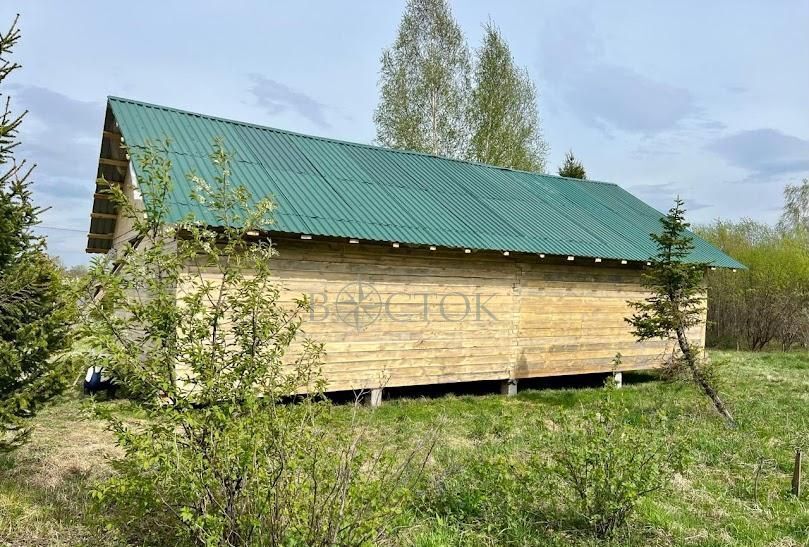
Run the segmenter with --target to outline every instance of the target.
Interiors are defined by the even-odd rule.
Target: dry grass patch
[[[107,545],[115,542],[95,527],[91,517],[90,489],[95,482],[111,473],[109,458],[120,454],[103,422],[91,417],[75,398],[69,397],[57,404],[44,409],[37,418],[37,423],[30,442],[12,455],[4,457],[0,474],[0,545]]]

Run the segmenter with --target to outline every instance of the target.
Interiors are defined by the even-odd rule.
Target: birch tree
[[[374,114],[378,143],[387,147],[417,151],[455,158],[463,157],[468,140],[468,131],[465,119],[466,101],[470,84],[470,67],[469,54],[461,29],[455,21],[446,0],[409,0],[393,45],[384,51],[381,59],[380,100]]]
[[[516,65],[508,45],[500,31],[492,22],[485,24],[485,34],[482,46],[477,51],[473,87],[468,113],[471,135],[468,157],[474,161],[522,170],[544,172],[548,145],[542,138],[537,103],[536,89],[528,74],[527,70]]]
[[[783,232],[798,232],[804,235],[809,234],[809,179],[804,178],[800,184],[788,184],[784,189],[784,208],[778,226]]]

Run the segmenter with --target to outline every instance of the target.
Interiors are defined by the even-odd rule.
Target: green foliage
[[[114,431],[127,456],[115,464],[118,474],[95,491],[111,519],[132,538],[144,538],[150,543],[195,544],[237,545],[363,545],[376,543],[388,529],[408,498],[413,468],[394,450],[371,450],[365,434],[331,431],[328,426],[332,407],[326,403],[305,402],[287,405],[233,403],[172,414],[173,420],[160,419],[145,432],[119,428]]]
[[[787,545],[806,544],[809,498],[788,495],[795,447],[808,448],[809,405],[795,403],[805,396],[809,352],[710,352],[712,361],[726,361],[727,390],[736,403],[739,427],[731,430],[715,419],[697,392],[657,380],[652,373],[625,373],[623,388],[613,393],[625,407],[620,424],[645,440],[675,444],[686,453],[688,465],[674,477],[670,487],[642,497],[626,525],[607,542],[593,536],[572,500],[570,489],[547,471],[568,432],[573,432],[604,395],[602,388],[524,389],[515,397],[487,395],[391,399],[381,408],[357,412],[351,405],[330,406],[328,413],[338,426],[357,414],[370,436],[390,445],[407,446],[419,443],[427,431],[436,430],[441,439],[400,515],[392,519],[396,531],[380,541],[381,545],[478,547],[530,545],[594,547],[607,544],[636,547]],[[122,538],[103,527],[88,505],[87,492],[98,478],[109,475],[108,454],[117,452],[111,437],[96,419],[83,419],[80,400],[67,397],[37,414],[31,443],[0,459],[0,545],[126,545]],[[97,403],[134,424],[146,418],[130,402],[118,400]],[[669,417],[661,430],[657,411]],[[149,544],[145,537],[136,537],[132,544]],[[165,536],[158,544],[171,544],[174,538]]]
[[[74,368],[69,358],[54,358],[54,353],[66,346],[74,308],[67,286],[63,281],[60,268],[46,255],[44,239],[33,234],[32,229],[39,222],[40,208],[33,204],[31,189],[31,169],[24,161],[16,162],[13,153],[18,144],[18,133],[25,114],[13,115],[8,99],[0,118],[0,452],[20,446],[29,433],[28,422],[42,404],[63,390]],[[7,58],[19,40],[20,34],[16,19],[9,30],[0,34],[0,86],[20,66]]]
[[[724,251],[738,258],[749,268],[738,272],[714,271],[708,277],[710,303],[708,315],[707,343],[722,347],[746,348],[758,351],[775,344],[784,350],[809,344],[809,220],[809,179],[804,179],[800,185],[787,185],[784,191],[784,206],[778,225],[772,226],[746,219],[735,222],[717,220],[712,224],[699,228],[700,235]]]
[[[334,427],[331,407],[322,396],[325,385],[319,372],[324,346],[303,336],[300,319],[309,306],[305,298],[286,298],[271,277],[270,268],[275,251],[269,241],[250,235],[271,225],[272,202],[265,200],[254,202],[245,188],[231,181],[231,157],[218,141],[210,158],[219,173],[212,182],[190,174],[195,190],[191,198],[214,217],[219,228],[210,228],[190,218],[174,226],[167,221],[171,166],[164,147],[129,151],[137,157],[146,216],[118,190],[112,190],[120,208],[132,218],[137,236],[114,256],[94,262],[89,278],[101,291],[89,303],[84,331],[88,345],[106,358],[105,365],[139,401],[145,419],[132,422],[112,413],[104,413],[125,456],[116,462],[117,475],[96,489],[96,497],[113,525],[130,538],[151,543],[226,545],[358,545],[376,542],[388,528],[409,493],[408,485],[432,447],[418,445],[407,452],[373,448],[355,419],[346,427]]]
[[[470,56],[462,31],[453,18],[447,0],[408,0],[395,42],[381,57],[380,100],[374,114],[378,143],[387,147],[410,150],[524,170],[544,172],[548,145],[542,138],[536,98],[536,89],[526,70],[516,66],[508,45],[497,27],[491,22],[486,25],[483,44],[477,51],[474,76],[471,69]]]
[[[675,335],[679,337],[688,329],[700,324],[703,311],[704,295],[702,280],[707,264],[692,262],[688,262],[688,257],[693,249],[693,238],[686,233],[690,225],[685,221],[683,201],[678,198],[666,216],[661,218],[662,232],[649,235],[657,246],[658,250],[651,267],[642,274],[641,281],[643,286],[651,291],[651,295],[643,301],[629,303],[636,312],[627,321],[633,328],[633,334],[641,341],[656,338],[669,338]]]
[[[708,264],[688,261],[693,248],[693,238],[687,231],[690,225],[685,220],[684,202],[677,197],[675,204],[661,220],[662,232],[650,234],[658,249],[650,268],[641,275],[641,283],[651,294],[642,301],[628,302],[636,312],[626,320],[633,328],[633,333],[639,341],[656,338],[676,340],[680,355],[675,352],[666,364],[666,372],[675,377],[686,373],[713,403],[717,410],[730,424],[735,422],[716,389],[716,372],[699,356],[697,348],[692,347],[688,337],[688,330],[701,324],[703,320],[705,292],[703,280]]]
[[[567,510],[573,512],[574,522],[579,522],[599,538],[611,536],[624,527],[643,498],[668,486],[674,473],[682,469],[684,461],[681,449],[667,435],[667,420],[663,413],[644,418],[640,426],[626,422],[630,411],[621,398],[611,377],[606,383],[603,394],[597,403],[586,410],[580,421],[566,422],[549,467],[550,473],[560,480]],[[657,435],[649,435],[648,430],[658,431]]]
[[[471,137],[468,156],[473,161],[522,170],[543,172],[548,147],[541,134],[536,99],[536,89],[526,70],[516,66],[508,45],[500,31],[493,23],[489,21],[485,26],[483,44],[478,50],[468,116],[471,132]]]
[[[778,224],[778,229],[783,233],[790,233],[797,234],[804,237],[809,236],[809,179],[805,178],[798,185],[788,184],[784,189],[784,205],[781,217]]]
[[[543,469],[530,465],[530,454],[522,452],[513,439],[483,436],[475,442],[473,449],[452,451],[441,456],[441,471],[423,486],[417,499],[418,519],[437,518],[450,529],[462,530],[460,545],[546,545],[547,535],[537,512],[537,500],[549,493],[543,490],[547,480]]]
[[[736,222],[717,221],[698,230],[699,235],[745,264],[749,269],[735,272],[718,270],[707,276],[709,295],[707,343],[713,346],[749,349],[759,351],[775,343],[785,350],[797,345],[806,346],[809,342],[809,248],[805,232],[795,226],[786,231],[747,219]]]
[[[558,168],[558,173],[560,176],[572,178],[583,179],[587,178],[585,169],[580,161],[576,159],[571,149],[566,153],[564,163]]]
[[[473,412],[468,434],[471,445],[435,454],[437,468],[419,490],[416,507],[421,518],[435,518],[442,525],[464,538],[463,545],[547,545],[557,543],[559,530],[575,530],[577,538],[603,538],[619,532],[626,537],[627,522],[641,502],[667,487],[674,473],[684,469],[685,453],[672,431],[665,413],[653,411],[639,412],[610,379],[604,389],[590,390],[586,401],[578,397],[582,393],[568,392],[581,403],[554,414],[559,425],[543,413],[549,407],[506,413],[501,407]],[[559,393],[543,392],[537,397],[550,404]],[[513,405],[532,405],[534,393]]]
[[[381,59],[380,100],[374,114],[377,131],[377,140],[382,146],[425,152],[454,158],[463,157],[468,139],[468,130],[465,118],[466,103],[469,92],[469,54],[463,35],[453,16],[446,0],[408,0],[394,45],[384,51]]]

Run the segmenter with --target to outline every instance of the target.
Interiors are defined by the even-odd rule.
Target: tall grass
[[[809,354],[711,352],[712,360],[724,362],[725,387],[740,426],[729,430],[702,396],[691,389],[663,382],[648,374],[627,374],[619,394],[627,423],[647,436],[659,434],[648,418],[663,410],[669,417],[668,436],[681,445],[688,465],[673,477],[669,487],[642,500],[628,522],[610,541],[618,545],[803,545],[809,543],[809,497],[795,499],[789,492],[794,448],[809,444]],[[494,395],[456,396],[392,400],[379,409],[360,411],[360,417],[375,433],[376,443],[400,446],[418,438],[437,423],[441,423],[440,439],[425,474],[402,513],[390,525],[397,530],[389,542],[400,545],[434,546],[453,545],[598,545],[601,541],[566,518],[573,510],[540,462],[550,461],[562,442],[567,425],[583,419],[602,397],[602,387],[526,390],[511,398]],[[95,481],[109,471],[104,461],[117,453],[101,423],[83,418],[78,400],[68,399],[43,413],[30,445],[5,462],[0,477],[0,543],[36,545],[114,544],[115,538],[95,527],[86,493]],[[350,416],[351,407],[335,411],[335,428]],[[110,403],[126,413],[126,403]]]

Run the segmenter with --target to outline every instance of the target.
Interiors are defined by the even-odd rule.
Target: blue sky
[[[662,210],[676,193],[686,198],[692,221],[746,217],[773,222],[779,214],[782,188],[809,175],[809,1],[623,2],[515,2],[452,1],[453,9],[471,47],[479,45],[483,24],[490,16],[510,42],[516,60],[527,68],[539,88],[539,108],[553,172],[570,147],[583,162],[591,178],[616,182]],[[360,142],[374,140],[372,113],[376,103],[380,51],[393,41],[405,1],[311,2],[206,1],[66,2],[59,0],[2,1],[0,21],[5,26],[20,11],[23,37],[14,57],[24,65],[5,86],[17,107],[31,110],[23,128],[23,154],[37,164],[35,194],[39,204],[50,207],[42,219],[44,228],[51,252],[70,264],[86,262],[85,247],[106,95],[116,95],[308,133]]]

